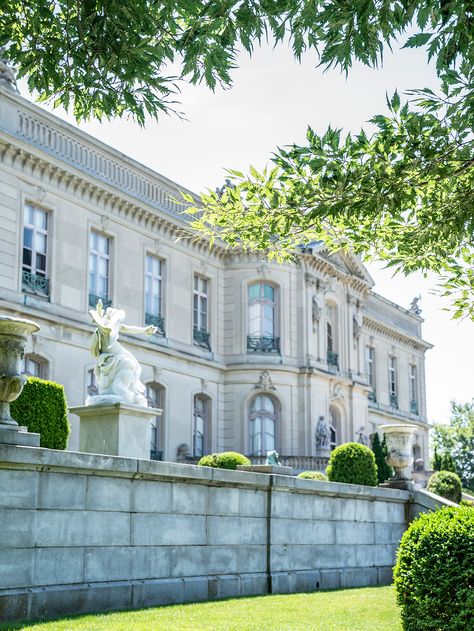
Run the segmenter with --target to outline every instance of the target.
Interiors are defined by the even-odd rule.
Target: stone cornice
[[[0,134],[0,156],[3,166],[15,170],[21,170],[22,175],[31,177],[47,186],[53,186],[75,199],[92,206],[99,212],[131,223],[155,236],[169,239],[175,241],[179,239],[202,256],[211,257],[222,260],[228,251],[217,243],[209,251],[209,242],[202,238],[198,238],[186,226],[185,219],[176,217],[170,218],[155,209],[147,208],[144,203],[139,204],[132,197],[101,182],[95,183],[71,166],[62,164],[57,160],[48,156],[47,159],[38,155],[25,144],[14,139],[9,140]]]
[[[318,255],[308,254],[303,254],[299,256],[305,263],[307,271],[305,277],[307,285],[313,285],[317,288],[324,290],[324,283],[333,278],[340,281],[350,287],[363,301],[370,292],[370,285],[363,279],[353,275],[349,272],[344,272],[330,261]]]
[[[394,327],[391,327],[367,315],[363,315],[363,327],[366,332],[379,334],[386,338],[390,339],[409,347],[415,350],[424,352],[433,347],[433,345],[417,337],[412,336]]]

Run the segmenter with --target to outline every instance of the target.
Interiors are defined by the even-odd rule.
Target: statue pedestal
[[[402,490],[413,491],[414,489],[414,484],[413,480],[403,479],[390,479],[385,482],[378,485],[379,487],[386,488],[390,488]]]
[[[27,431],[27,427],[23,426],[4,424],[0,423],[0,444],[4,444],[21,446],[38,447],[40,446],[40,433],[32,433]]]
[[[289,467],[281,465],[276,465],[256,464],[254,465],[237,465],[237,470],[242,471],[247,471],[260,473],[271,474],[287,475],[292,476],[292,467]]]
[[[70,412],[80,416],[80,452],[112,455],[149,460],[151,439],[150,420],[154,417],[161,415],[162,410],[155,408],[151,408],[120,403],[110,403],[112,404],[92,405],[70,408]]]

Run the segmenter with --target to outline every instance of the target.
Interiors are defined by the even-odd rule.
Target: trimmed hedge
[[[349,442],[335,448],[331,453],[329,464],[326,471],[329,481],[370,486],[377,486],[377,466],[375,460],[374,454],[370,448],[359,443]]]
[[[474,606],[474,511],[467,507],[446,507],[433,512],[423,514],[411,524],[402,537],[394,573],[397,601],[401,609],[402,624],[405,631],[465,631],[472,629]]]
[[[27,426],[29,432],[40,433],[40,446],[55,449],[66,449],[70,429],[67,412],[67,403],[63,385],[33,377],[29,377],[19,398],[11,403],[11,416],[18,424]]]
[[[374,453],[375,460],[377,467],[377,476],[379,484],[384,482],[390,478],[393,474],[392,468],[387,463],[385,459],[388,453],[385,434],[384,433],[382,443],[380,439],[378,432],[375,432],[372,438],[372,450]]]
[[[300,473],[295,477],[306,479],[312,479],[322,481],[328,481],[328,477],[323,473],[318,471],[305,471]]]
[[[427,490],[451,501],[459,504],[462,496],[462,485],[461,480],[457,474],[450,471],[441,470],[432,475],[428,482]]]
[[[224,452],[207,455],[202,457],[197,464],[200,466],[205,466],[233,470],[237,469],[237,465],[250,465],[251,463],[249,459],[240,453],[230,451],[228,452]]]

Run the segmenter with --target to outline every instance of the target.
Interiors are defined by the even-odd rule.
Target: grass
[[[0,626],[0,630],[48,631],[304,631],[401,631],[400,615],[395,600],[394,587],[373,587],[300,594],[260,596],[192,604],[166,606],[139,610],[63,618],[48,622],[4,624]]]

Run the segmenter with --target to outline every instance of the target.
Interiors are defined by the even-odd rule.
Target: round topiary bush
[[[322,481],[327,481],[328,477],[323,473],[318,471],[305,471],[300,473],[295,477],[306,479],[312,479]]]
[[[402,537],[397,556],[397,561],[394,571],[394,577],[398,603],[401,608],[402,625],[405,631],[465,631],[472,628],[474,605],[474,511],[467,507],[446,507],[436,511],[423,514],[411,524]]]
[[[237,469],[237,465],[250,465],[251,463],[249,459],[240,453],[229,451],[231,452],[224,452],[207,455],[202,457],[198,462],[198,466],[208,466],[216,468],[220,468],[233,470]]]
[[[57,383],[33,377],[28,377],[27,381],[19,398],[11,403],[11,416],[21,425],[27,426],[29,432],[40,433],[40,447],[64,450],[67,446],[68,437],[70,430],[67,411],[67,404],[64,387]]]
[[[461,500],[462,494],[462,484],[458,475],[452,472],[443,470],[435,473],[428,481],[427,490],[458,504]]]
[[[197,464],[198,466],[217,467],[217,454],[209,454],[204,456],[199,460]]]
[[[352,442],[341,445],[333,450],[330,457],[329,464],[326,471],[329,481],[370,486],[377,486],[377,466],[375,460],[374,454],[371,449],[361,444]]]

